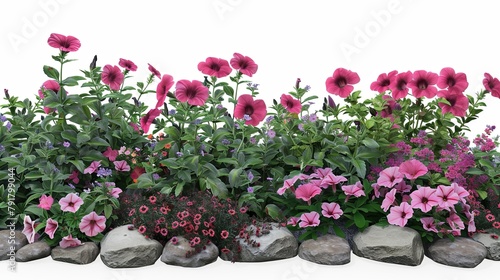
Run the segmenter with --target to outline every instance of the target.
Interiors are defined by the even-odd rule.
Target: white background
[[[170,74],[176,79],[202,80],[203,76],[197,69],[197,64],[211,55],[229,60],[235,52],[250,56],[260,67],[252,82],[260,84],[261,97],[269,105],[283,93],[291,90],[297,77],[302,79],[302,85],[311,85],[311,94],[320,96],[319,103],[326,96],[325,81],[337,67],[344,67],[358,73],[362,81],[356,86],[367,98],[375,95],[369,89],[369,84],[382,72],[426,70],[438,73],[444,67],[453,67],[458,72],[466,72],[469,83],[467,93],[472,94],[481,89],[485,71],[500,78],[498,29],[498,4],[494,1],[421,1],[389,0],[365,1],[276,1],[224,0],[168,1],[86,1],[32,0],[26,1],[1,1],[0,7],[0,90],[7,88],[11,94],[34,100],[38,88],[47,79],[42,70],[43,65],[58,66],[50,57],[59,51],[47,45],[47,39],[52,32],[78,37],[82,44],[80,50],[69,57],[79,59],[65,68],[64,75],[80,75],[79,69],[87,69],[94,55],[98,54],[98,66],[117,65],[120,57],[134,61],[140,69],[134,73],[134,81],[144,81],[149,73],[146,63],[151,63],[163,74]],[[40,279],[105,279],[130,280],[151,277],[197,277],[205,279],[254,279],[263,277],[271,279],[315,279],[321,277],[400,277],[404,279],[468,279],[479,276],[495,275],[500,267],[499,263],[486,260],[474,269],[448,268],[427,259],[418,268],[379,263],[358,258],[353,255],[352,263],[344,266],[320,266],[297,259],[258,264],[232,264],[219,261],[209,266],[197,269],[189,269],[167,266],[160,262],[148,268],[112,270],[104,266],[100,259],[86,267],[54,262],[50,258],[20,265],[16,274],[1,274],[16,279],[36,277]],[[500,100],[489,96],[488,106],[471,128],[471,136],[481,133],[486,124],[496,124]],[[156,103],[154,96],[143,99],[151,107]],[[80,91],[71,87],[70,93]],[[341,99],[334,97],[337,103],[342,103]]]

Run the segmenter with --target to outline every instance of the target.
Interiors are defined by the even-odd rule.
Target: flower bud
[[[335,109],[336,107],[336,105],[332,97],[330,96],[328,96],[328,106],[331,108]]]
[[[7,99],[11,98],[10,97],[9,92],[8,94],[8,89],[4,89],[4,93]]]
[[[96,68],[97,56],[98,55],[95,55],[90,65],[90,70],[92,70]]]
[[[297,78],[295,87],[298,89],[300,86],[301,79],[299,78]]]

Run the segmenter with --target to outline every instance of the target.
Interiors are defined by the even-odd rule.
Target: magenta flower
[[[426,231],[431,231],[437,233],[438,233],[437,227],[436,226],[435,221],[433,217],[424,217],[420,219],[421,223],[422,223],[423,227]]]
[[[487,90],[495,97],[500,98],[500,82],[497,78],[493,78],[489,73],[485,73],[484,75],[485,77],[483,80],[483,84],[486,90]]]
[[[154,67],[150,64],[148,62],[148,70],[159,79],[161,79],[161,75],[159,71]]]
[[[301,112],[302,106],[301,102],[297,99],[294,99],[291,95],[287,94],[282,94],[280,99],[281,103],[281,104],[288,112],[298,114]]]
[[[59,203],[61,207],[61,210],[65,212],[70,212],[75,213],[80,207],[83,203],[83,201],[79,196],[74,193],[68,193],[64,198],[60,199]]]
[[[26,236],[29,243],[33,243],[34,242],[38,239],[39,235],[39,234],[36,233],[36,227],[38,224],[31,220],[30,216],[26,215],[25,214],[24,221],[24,229],[23,227],[22,233]]]
[[[43,90],[50,90],[54,92],[54,93],[58,93],[60,89],[60,87],[59,83],[55,80],[48,80],[44,82],[41,87],[38,91],[38,96],[39,94],[40,99],[44,99],[45,97]],[[44,111],[47,115],[48,114],[52,112],[56,110],[55,109],[47,107],[44,107]]]
[[[110,147],[108,146],[105,152],[103,152],[103,154],[108,160],[112,162],[116,160],[117,156],[119,155],[119,151],[118,150],[114,150]],[[91,173],[93,173],[92,171]]]
[[[300,217],[299,227],[301,228],[310,227],[315,227],[319,225],[320,223],[319,217],[319,213],[313,211],[309,213],[303,213]]]
[[[435,97],[437,93],[437,89],[435,85],[438,79],[438,75],[432,72],[428,72],[424,70],[418,70],[413,73],[413,79],[408,83],[408,87],[412,88],[412,95],[416,98],[420,98],[424,97],[431,98]]]
[[[395,189],[399,192],[402,193],[410,192],[412,188],[412,186],[408,184],[404,181],[401,181],[401,182],[395,185],[394,188]]]
[[[44,232],[48,235],[50,239],[53,239],[54,237],[55,231],[56,231],[58,227],[58,223],[57,221],[52,219],[53,218],[49,218],[46,223],[45,230]]]
[[[108,64],[109,65],[105,65],[101,74],[101,79],[103,83],[109,86],[111,90],[118,91],[120,88],[124,80],[124,76],[119,67],[117,66],[112,66]]]
[[[126,69],[130,71],[136,71],[137,69],[137,65],[133,62],[129,60],[121,58],[119,60],[119,66]]]
[[[200,82],[195,80],[191,81],[185,80],[181,80],[176,83],[175,97],[181,102],[186,102],[190,105],[197,106],[203,106],[208,98],[209,96],[209,89]]]
[[[110,195],[115,198],[119,198],[119,194],[123,192],[122,191],[120,188],[112,188],[109,192]]]
[[[59,244],[60,247],[63,248],[76,247],[81,245],[81,241],[77,238],[73,238],[71,234],[70,235],[63,237]]]
[[[50,210],[52,205],[54,201],[54,200],[50,195],[48,196],[44,194],[40,197],[38,207],[45,210]]]
[[[414,191],[410,194],[411,200],[411,204],[412,208],[417,208],[421,210],[421,211],[425,213],[429,212],[432,208],[433,207],[439,205],[439,199],[436,194],[436,190],[429,187],[421,187]]]
[[[438,203],[439,207],[446,209],[448,209],[454,205],[459,202],[460,198],[456,192],[454,191],[454,187],[449,186],[439,185],[436,191],[436,195],[438,198]]]
[[[126,160],[120,160],[122,161],[117,161],[113,162],[114,166],[115,166],[115,170],[123,172],[130,171],[131,169],[129,165]]]
[[[356,197],[365,196],[364,189],[363,191],[363,186],[360,181],[359,181],[352,185],[346,185],[342,186],[342,189],[347,196],[354,196]]]
[[[94,161],[85,169],[84,170],[84,174],[91,174],[97,171],[101,164],[101,161]]]
[[[468,85],[466,74],[462,73],[455,73],[454,69],[450,67],[446,67],[441,70],[438,78],[437,85],[440,89],[447,89],[452,92],[459,93],[463,93],[467,89]]]
[[[322,210],[322,214],[323,216],[328,218],[339,219],[342,214],[343,216],[343,212],[339,204],[334,202],[330,203],[324,202],[321,206]]]
[[[301,199],[305,201],[310,205],[310,200],[321,193],[321,188],[311,183],[301,184],[297,189],[296,188],[295,195],[297,199]]]
[[[428,171],[427,167],[421,162],[420,161],[415,159],[411,159],[404,162],[399,166],[399,172],[401,172],[407,179],[412,180],[413,180],[421,176],[425,175]]]
[[[395,199],[395,195],[397,191],[397,190],[393,188],[393,189],[386,194],[383,201],[382,202],[381,207],[385,213],[386,212],[387,212],[390,207],[393,206]]]
[[[408,84],[411,80],[413,75],[411,71],[407,71],[407,72],[400,73],[393,77],[393,80],[391,80],[389,87],[391,91],[392,97],[396,100],[404,98],[407,96],[409,91]]]
[[[370,88],[372,91],[376,91],[380,93],[384,93],[386,91],[390,89],[390,85],[392,80],[393,82],[396,75],[397,75],[398,71],[395,70],[388,73],[383,73],[378,76],[377,81],[371,83]]]
[[[171,87],[173,86],[174,82],[173,77],[170,75],[164,74],[166,75],[163,75],[161,80],[159,84],[157,86],[156,93],[157,103],[155,107],[156,108],[162,107],[164,103],[168,93]]]
[[[352,85],[358,83],[360,79],[357,73],[351,71],[343,68],[337,68],[334,72],[332,77],[328,77],[325,83],[327,92],[331,94],[337,95],[343,98],[348,97],[354,88]]]
[[[404,227],[407,223],[409,219],[413,216],[413,210],[410,205],[406,202],[402,202],[399,206],[395,206],[390,209],[390,213],[387,216],[388,222],[393,225],[397,225],[401,227]]]
[[[289,225],[296,226],[299,221],[299,218],[297,217],[289,217],[291,218],[287,221],[287,225]]]
[[[157,117],[161,114],[161,110],[160,110],[156,108],[154,109],[152,109],[145,115],[140,119],[140,123],[142,130],[146,133],[148,132],[151,125]]]
[[[244,94],[240,96],[239,95],[237,103],[234,110],[234,117],[238,119],[244,119],[246,120],[245,124],[249,125],[256,126],[266,117],[267,111],[266,105],[264,101],[259,99],[255,100],[253,99],[252,95],[248,94]]]
[[[391,188],[395,185],[403,181],[404,174],[399,171],[399,167],[390,167],[383,170],[379,173],[379,177],[377,180],[377,184],[380,186],[384,186],[390,188]]]
[[[88,236],[91,237],[95,236],[105,230],[106,224],[106,220],[105,216],[98,216],[95,211],[92,211],[92,212],[84,216],[81,221],[79,225],[79,227],[80,231],[84,233]]]
[[[54,33],[53,33],[49,36],[48,40],[48,44],[52,47],[57,48],[62,51],[67,52],[74,52],[78,50],[81,46],[81,45],[80,41],[76,38],[72,36],[65,36],[60,34]]]
[[[469,106],[469,101],[467,97],[461,92],[445,90],[442,90],[437,93],[438,97],[445,98],[449,105],[443,102],[438,102],[438,104],[441,108],[443,114],[450,112],[455,116],[460,117],[465,117],[467,110]]]
[[[204,62],[200,62],[198,65],[198,70],[202,72],[202,73],[210,76],[214,76],[218,78],[222,78],[228,76],[232,71],[231,67],[229,65],[228,61],[220,58],[210,57],[208,57]]]
[[[238,53],[233,53],[233,57],[230,61],[231,66],[236,70],[239,70],[241,73],[250,77],[257,72],[258,68],[258,66],[252,59],[247,56],[244,56]]]

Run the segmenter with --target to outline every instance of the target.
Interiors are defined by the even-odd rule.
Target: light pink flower
[[[436,190],[429,187],[421,187],[414,191],[410,194],[411,200],[411,204],[412,208],[417,208],[421,210],[421,211],[425,213],[429,212],[432,208],[433,207],[439,205],[439,199],[436,194]]]
[[[98,216],[95,211],[92,211],[92,212],[84,216],[81,221],[79,225],[79,227],[80,231],[84,233],[88,236],[90,237],[95,236],[105,230],[106,224],[106,220],[105,216]]]
[[[152,109],[145,114],[140,120],[140,124],[142,129],[144,133],[147,133],[149,130],[151,125],[157,117],[161,114],[161,110],[160,110],[156,108],[154,109]]]
[[[63,212],[70,212],[75,213],[80,207],[83,203],[83,201],[79,196],[74,193],[68,193],[64,198],[60,199],[59,203]]]
[[[238,97],[238,100],[234,110],[234,117],[238,119],[244,119],[246,120],[245,124],[249,125],[256,126],[266,117],[267,111],[266,105],[264,101],[260,99],[254,100],[253,96],[249,94],[243,94]]]
[[[413,79],[408,83],[408,87],[412,88],[412,95],[416,98],[421,98],[423,97],[432,98],[436,96],[437,92],[436,84],[438,79],[438,75],[432,72],[428,72],[424,70],[418,70],[413,73]]]
[[[67,52],[74,52],[78,50],[81,46],[81,45],[80,41],[76,38],[72,36],[65,36],[60,34],[54,33],[50,34],[50,35],[48,39],[48,43],[51,47],[56,48],[57,48],[62,51]]]
[[[328,218],[339,219],[342,214],[343,216],[343,212],[338,203],[333,202],[329,203],[325,202],[321,205],[322,210],[322,214],[323,216]]]
[[[63,248],[76,247],[81,245],[81,241],[77,238],[73,238],[71,234],[70,235],[63,237],[59,244],[60,247]]]
[[[437,230],[434,218],[430,217],[424,217],[420,219],[420,220],[422,224],[424,229],[428,231],[432,231],[433,232],[438,233],[438,230]]]
[[[137,69],[137,65],[133,62],[130,60],[125,59],[121,58],[119,60],[119,66],[120,66],[130,71],[136,71]]]
[[[413,210],[410,205],[406,202],[402,202],[399,206],[394,206],[390,209],[390,213],[387,216],[388,222],[393,225],[397,225],[401,227],[404,227],[407,223],[409,219],[413,216]]]
[[[44,232],[48,235],[50,239],[53,239],[54,237],[54,235],[58,227],[58,223],[57,221],[52,219],[53,218],[49,218],[46,223],[45,230]]]
[[[232,71],[231,67],[229,65],[228,61],[220,58],[210,57],[208,57],[204,62],[200,62],[198,65],[198,70],[202,72],[202,73],[210,76],[214,76],[218,78],[222,78],[228,76]]]
[[[457,193],[457,194],[463,203],[466,204],[466,202],[465,198],[469,196],[470,194],[465,188],[461,186],[456,183],[452,183],[451,186],[452,187],[454,188],[455,193]]]
[[[122,161],[117,161],[113,162],[114,165],[116,170],[119,171],[125,172],[126,171],[130,171],[131,169],[129,165],[126,160],[120,160]]]
[[[382,202],[381,207],[385,213],[386,212],[387,212],[390,207],[393,206],[395,199],[395,195],[397,190],[393,188],[393,189],[386,194],[383,201]]]
[[[390,89],[390,85],[392,80],[393,82],[396,75],[397,75],[398,71],[395,70],[388,73],[383,73],[378,76],[377,81],[371,83],[370,88],[371,90],[376,91],[380,93],[384,93],[386,91]]]
[[[396,100],[404,98],[408,95],[409,89],[408,84],[411,80],[412,78],[412,74],[411,70],[406,72],[400,73],[394,76],[393,77],[390,83],[389,88],[390,88],[392,97]]]
[[[311,227],[315,227],[319,225],[320,223],[319,217],[319,213],[313,211],[309,213],[303,213],[300,217],[300,221],[299,226],[300,228]]]
[[[118,150],[114,150],[110,147],[108,146],[106,150],[103,154],[108,160],[112,162],[116,160],[117,156],[119,155]]]
[[[168,93],[171,87],[173,86],[174,82],[173,77],[170,75],[166,74],[164,75],[163,75],[161,80],[159,84],[157,86],[156,93],[157,103],[155,107],[156,108],[162,107],[164,103]]]
[[[291,95],[287,94],[282,94],[280,98],[281,105],[289,112],[291,113],[298,114],[301,112],[302,106],[300,100],[293,98]]]
[[[309,204],[311,203],[310,200],[321,193],[321,188],[311,183],[306,183],[301,185],[295,190],[295,195],[297,199],[301,199],[305,201]]]
[[[342,186],[342,189],[347,196],[354,196],[356,197],[365,196],[364,189],[363,191],[363,186],[360,181],[359,181],[354,184],[350,185],[346,185]]]
[[[109,192],[110,195],[115,198],[119,198],[119,194],[123,192],[122,191],[120,188],[112,188]]]
[[[325,83],[327,92],[336,95],[340,96],[341,98],[345,98],[349,96],[354,89],[353,84],[359,83],[360,79],[357,73],[343,68],[337,68],[334,72],[332,77],[328,77]]]
[[[290,218],[287,223],[287,225],[289,225],[296,226],[299,221],[299,217],[290,217]]]
[[[25,215],[24,220],[24,227],[22,231],[22,233],[26,236],[29,243],[33,243],[34,242],[38,239],[39,235],[39,234],[36,233],[36,226],[40,223],[35,223],[35,221],[32,221],[30,217],[31,216]]]
[[[119,67],[117,66],[112,66],[108,64],[109,65],[105,65],[101,74],[101,79],[103,83],[109,86],[111,90],[118,91],[120,88],[124,80],[124,76]]]
[[[84,174],[91,174],[97,171],[101,164],[101,163],[100,159],[99,161],[94,161],[84,170]]]
[[[231,66],[236,70],[239,70],[241,73],[250,77],[257,72],[258,68],[258,66],[250,57],[246,56],[244,56],[238,53],[233,53],[233,57],[230,61]]]
[[[381,171],[377,180],[377,184],[380,186],[384,186],[390,188],[399,183],[403,180],[403,175],[404,174],[399,171],[399,167],[390,167]]]
[[[439,185],[436,191],[436,195],[438,198],[439,207],[446,209],[450,209],[449,208],[454,206],[455,204],[459,202],[460,198],[456,192],[454,191],[454,187],[449,186]]]
[[[467,89],[468,85],[466,74],[462,73],[455,73],[454,69],[450,67],[444,67],[440,72],[437,82],[437,86],[442,89],[447,89],[452,92],[462,93]]]
[[[464,223],[461,219],[455,212],[451,211],[449,216],[446,220],[448,224],[451,228],[453,230],[460,230],[465,229],[465,227]]]
[[[405,175],[406,179],[413,180],[421,176],[425,175],[428,171],[427,167],[421,162],[420,161],[415,159],[411,159],[404,162],[399,166],[399,172],[400,172]]]
[[[48,196],[44,194],[40,197],[38,207],[45,210],[50,210],[52,205],[54,201],[54,200],[50,195]]]
[[[209,96],[209,89],[205,86],[199,81],[195,80],[191,81],[187,80],[179,80],[176,84],[175,97],[181,102],[186,102],[190,105],[197,106],[203,106],[208,98]]]

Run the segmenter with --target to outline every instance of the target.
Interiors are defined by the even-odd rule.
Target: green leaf
[[[62,132],[61,133],[61,137],[66,140],[70,142],[71,143],[76,143],[77,141],[77,132],[76,132],[72,130],[66,130]]]
[[[59,73],[55,68],[45,65],[43,67],[43,71],[48,77],[53,79],[57,81],[59,80]]]
[[[111,145],[106,141],[103,139],[99,137],[95,137],[86,143],[89,145],[94,146],[103,146],[107,147]]]
[[[86,167],[85,166],[82,160],[68,160],[68,162],[72,163],[77,169],[80,173],[83,173]]]
[[[366,221],[364,217],[360,212],[356,212],[354,215],[354,221],[357,227],[360,228],[364,228],[366,223]]]
[[[269,216],[276,221],[282,221],[284,218],[283,212],[279,207],[274,204],[267,204],[265,208],[265,213]]]
[[[366,174],[366,165],[364,161],[357,159],[351,159],[351,162],[355,168],[357,173],[360,176],[358,177],[364,178]]]
[[[241,180],[240,175],[241,175],[243,171],[241,168],[237,168],[231,170],[228,176],[229,182],[230,187],[234,188],[235,187],[239,187]]]
[[[478,194],[482,200],[486,199],[487,197],[488,196],[486,191],[480,190],[476,190]]]
[[[362,140],[362,142],[366,147],[371,148],[379,148],[379,144],[374,140],[370,138],[366,138]]]
[[[77,145],[80,146],[83,144],[84,144],[90,140],[91,138],[88,134],[81,132],[77,134]]]

